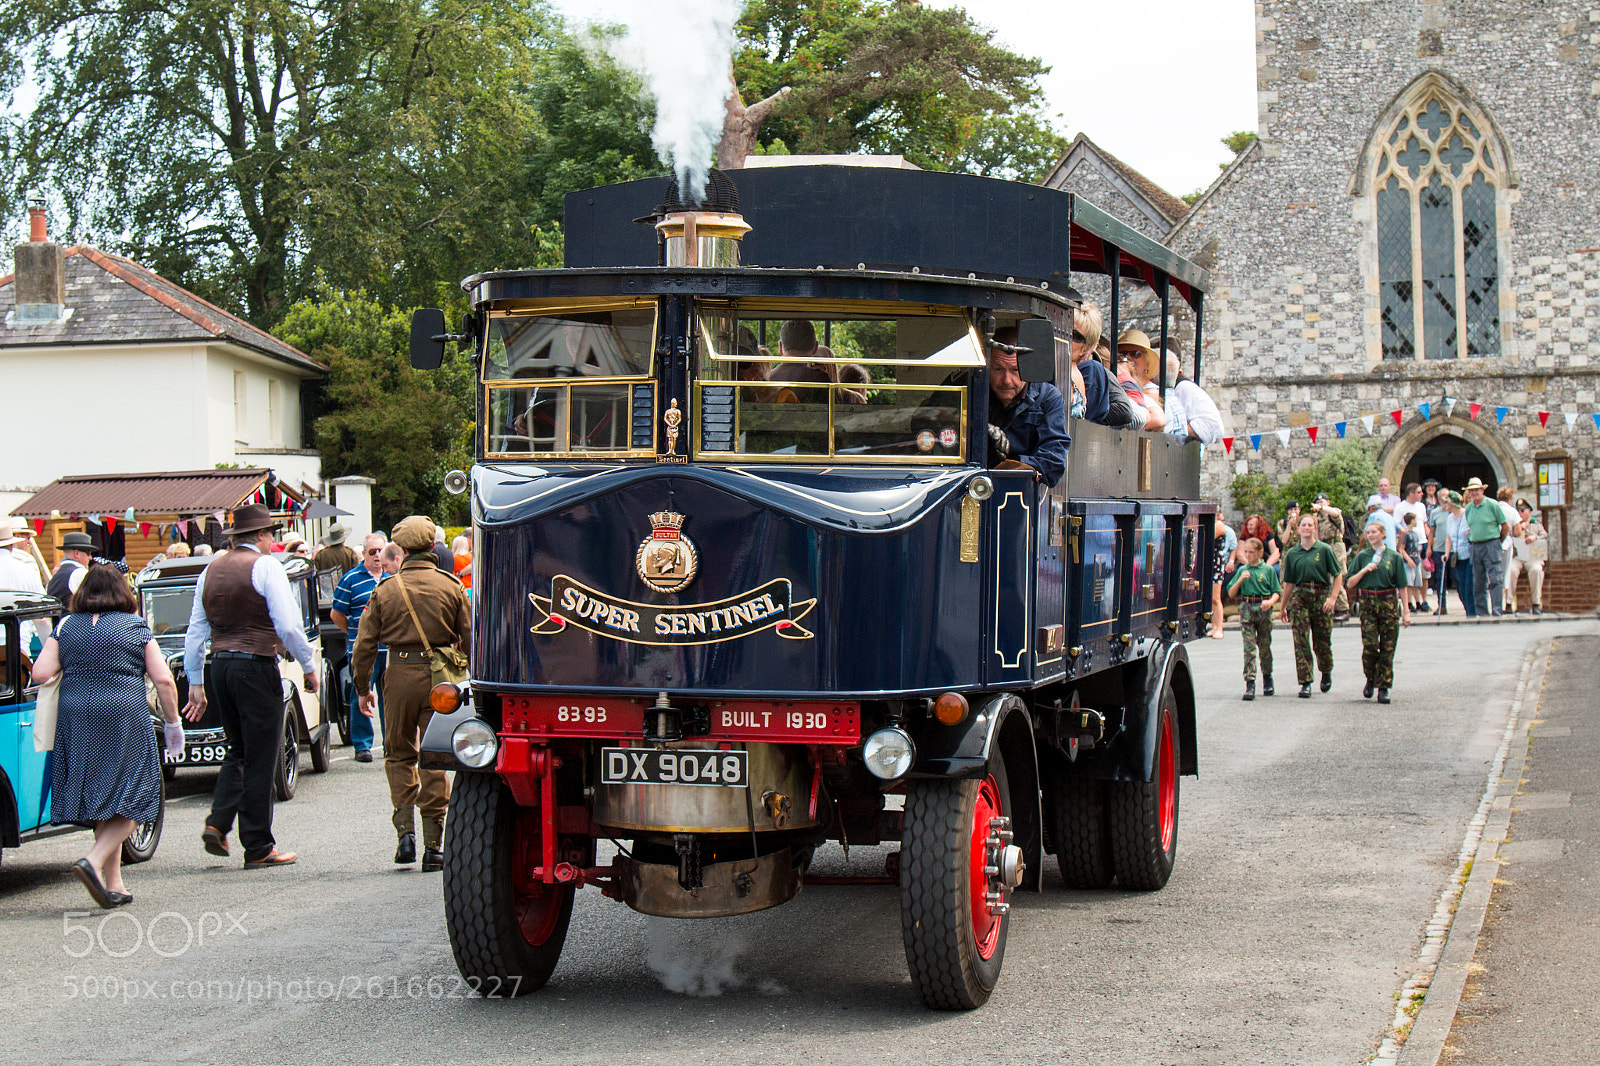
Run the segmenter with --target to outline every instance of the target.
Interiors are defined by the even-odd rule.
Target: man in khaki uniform
[[[361,696],[360,711],[370,718],[376,710],[376,693],[370,691],[370,676],[379,643],[388,646],[388,664],[383,678],[385,765],[399,841],[394,863],[407,864],[416,861],[414,811],[422,808],[424,851],[422,871],[441,871],[443,827],[448,800],[448,785],[445,772],[418,768],[419,740],[431,717],[431,673],[424,641],[433,648],[456,646],[466,652],[470,630],[468,601],[459,580],[438,570],[433,552],[434,524],[426,517],[410,516],[395,526],[392,542],[407,553],[399,573],[374,588],[362,619],[352,661],[353,678]],[[406,601],[406,593],[424,632],[420,636]]]

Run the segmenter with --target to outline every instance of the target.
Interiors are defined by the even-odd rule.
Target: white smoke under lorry
[[[784,995],[784,987],[771,979],[751,980],[739,972],[738,962],[749,951],[749,942],[736,928],[736,923],[711,920],[684,920],[650,917],[646,919],[647,965],[668,991],[691,996],[717,996],[749,986],[766,995]]]
[[[684,200],[700,200],[722,129],[726,102],[731,90],[730,75],[735,23],[743,6],[741,0],[613,0],[606,11],[627,28],[622,36],[601,38],[601,43],[619,64],[639,75],[658,106],[651,139],[658,156],[674,168]]]

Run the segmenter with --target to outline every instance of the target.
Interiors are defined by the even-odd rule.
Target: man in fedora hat
[[[1465,492],[1467,502],[1464,508],[1472,569],[1474,604],[1477,615],[1502,615],[1504,567],[1501,545],[1511,528],[1497,500],[1485,498],[1486,485],[1476,476],[1468,481]]]
[[[45,590],[40,574],[40,567],[31,556],[23,554],[23,550],[15,549],[18,544],[31,543],[31,530],[25,530],[11,518],[0,518],[0,590],[43,594]]]
[[[95,549],[94,539],[85,532],[74,531],[64,534],[61,546],[62,561],[47,586],[47,594],[67,604],[83,580]]]
[[[991,467],[1010,460],[1032,468],[1036,476],[1048,486],[1054,486],[1064,474],[1070,438],[1066,428],[1067,406],[1059,389],[1049,381],[1023,382],[1018,370],[1017,329],[1008,325],[994,332],[989,357],[990,399],[988,413],[989,457]]]
[[[227,836],[237,816],[246,869],[293,864],[296,854],[277,850],[272,833],[273,781],[283,732],[284,710],[277,655],[280,640],[304,671],[304,690],[314,694],[318,687],[313,651],[303,633],[300,612],[282,564],[272,557],[271,548],[277,526],[265,505],[251,504],[234,509],[229,551],[216,557],[199,578],[185,641],[185,668],[189,683],[189,698],[184,713],[193,722],[203,717],[210,702],[216,704],[228,741],[228,755],[221,768],[202,840],[207,853],[228,856]],[[208,664],[204,649],[209,638],[211,649]]]
[[[350,531],[340,523],[332,523],[323,542],[325,546],[318,551],[314,558],[314,566],[318,571],[333,570],[342,575],[362,563],[361,557],[345,543]]]

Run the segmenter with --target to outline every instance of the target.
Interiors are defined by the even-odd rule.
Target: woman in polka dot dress
[[[183,735],[178,719],[177,690],[170,671],[144,620],[136,614],[137,602],[125,579],[112,565],[92,565],[71,602],[71,612],[45,644],[31,675],[40,684],[61,673],[51,784],[52,822],[94,826],[94,843],[87,856],[74,864],[74,871],[102,908],[131,903],[121,873],[121,845],[138,824],[155,819],[161,806],[161,762],[151,724],[144,682],[146,673],[154,683],[165,722],[164,735],[168,749],[182,751]]]

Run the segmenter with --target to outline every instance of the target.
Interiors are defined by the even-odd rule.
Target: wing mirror
[[[441,367],[446,342],[454,338],[448,333],[444,312],[437,308],[421,308],[414,311],[411,318],[409,346],[411,366],[419,370],[433,370]]]
[[[1047,319],[1031,318],[1019,322],[1017,328],[1017,360],[1019,376],[1026,382],[1053,382],[1056,372],[1054,327]]]

